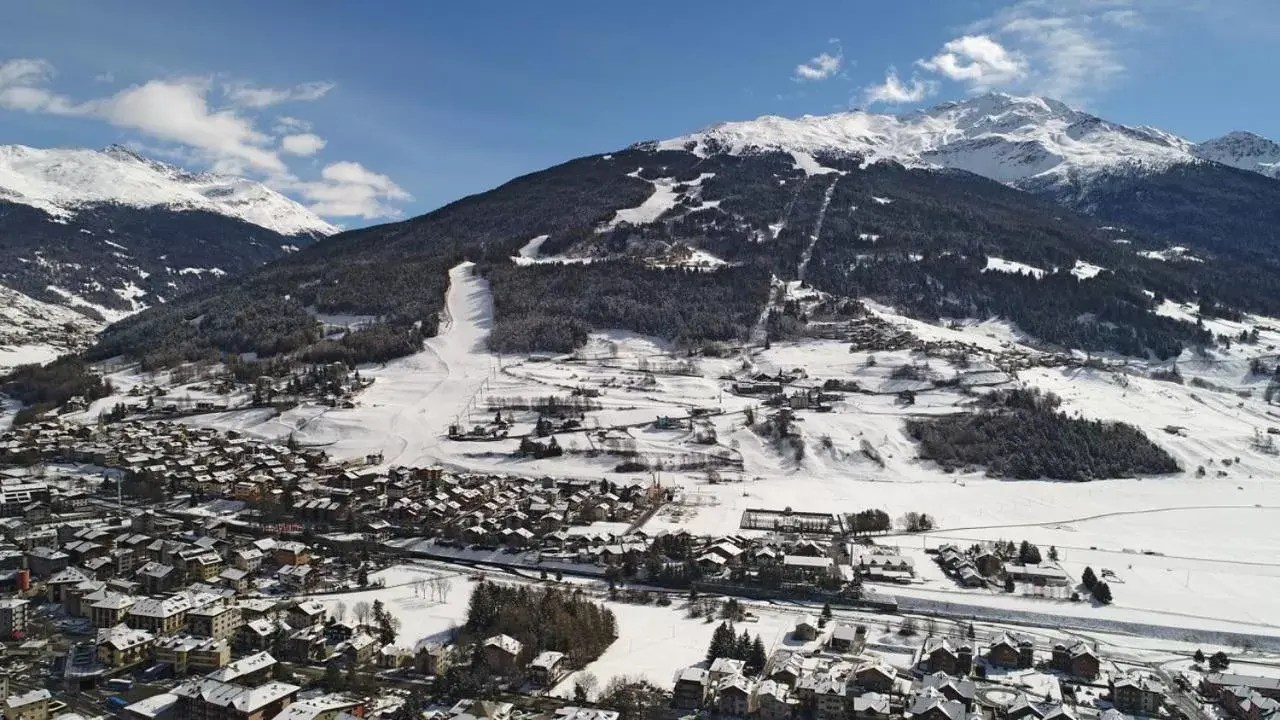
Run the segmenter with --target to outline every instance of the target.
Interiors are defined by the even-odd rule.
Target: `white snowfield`
[[[144,158],[123,147],[113,146],[101,151],[86,149],[40,149],[17,145],[0,146],[0,199],[37,207],[56,218],[70,218],[82,206],[99,203],[114,203],[136,207],[162,206],[179,210],[205,210],[233,217],[287,235],[309,234],[330,235],[339,230],[298,203],[260,183],[238,177],[211,173],[191,173],[175,166]]]
[[[893,160],[910,166],[959,168],[1005,183],[1017,184],[1035,178],[1065,179],[1070,173],[1097,171],[1126,165],[1154,169],[1206,159],[1275,177],[1280,170],[1280,145],[1249,133],[1237,133],[1199,144],[1149,126],[1126,126],[1098,118],[1051,99],[990,93],[961,102],[951,102],[901,115],[876,114],[858,110],[822,116],[805,115],[799,118],[764,116],[754,120],[721,123],[693,133],[658,143],[660,149],[679,150],[692,143],[697,154],[706,154],[709,139],[735,153],[774,149],[791,153],[808,172],[825,171],[812,156],[816,153],[856,153],[870,161]]]

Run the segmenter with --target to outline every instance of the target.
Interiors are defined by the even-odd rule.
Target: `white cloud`
[[[1014,83],[1024,78],[1028,72],[1027,61],[1019,54],[1008,50],[998,42],[986,35],[967,35],[950,41],[943,46],[942,51],[930,59],[917,61],[917,65],[926,70],[937,73],[947,78],[967,85],[972,91],[980,92]]]
[[[320,99],[335,87],[333,83],[325,82],[308,82],[289,88],[260,88],[248,83],[239,82],[226,85],[224,91],[230,101],[239,107],[259,109],[288,102],[311,101]]]
[[[53,66],[46,61],[38,59],[16,58],[0,64],[0,88],[41,84],[45,82],[53,76]]]
[[[308,83],[284,90],[261,89],[245,83],[221,87],[222,93],[234,103],[229,107],[212,106],[209,99],[215,94],[213,77],[194,77],[153,80],[131,86],[107,96],[78,102],[49,88],[54,76],[54,67],[42,59],[16,59],[0,62],[0,108],[24,112],[95,118],[139,135],[127,141],[133,146],[144,147],[139,140],[159,141],[147,146],[147,154],[179,160],[185,165],[203,165],[216,172],[267,179],[268,184],[298,197],[320,215],[376,219],[398,217],[401,213],[394,203],[412,201],[412,196],[388,177],[349,160],[326,165],[317,180],[301,180],[292,174],[281,155],[312,156],[324,150],[327,141],[311,132],[311,123],[295,117],[278,117],[273,128],[276,137],[259,129],[254,111],[284,101],[318,99],[333,87],[327,83]]]
[[[54,77],[54,67],[45,60],[20,58],[0,63],[0,107],[6,109],[67,115],[83,112],[69,98],[49,91],[43,87]]]
[[[330,217],[358,217],[369,220],[400,217],[401,212],[389,202],[412,201],[412,196],[386,176],[372,171],[355,162],[343,161],[328,165],[321,171],[321,179],[317,181],[300,181],[293,177],[277,178],[274,183],[281,190],[295,192],[310,203],[309,208],[318,214]]]
[[[310,156],[316,154],[326,146],[326,141],[319,136],[312,133],[298,133],[284,136],[280,142],[281,149],[287,153],[300,156]]]
[[[93,103],[97,114],[118,127],[136,130],[157,139],[188,145],[208,153],[212,159],[237,161],[262,171],[271,172],[285,172],[285,166],[277,154],[264,146],[270,141],[268,136],[256,130],[252,120],[231,110],[212,110],[207,103],[209,81],[199,78],[155,80],[128,88],[108,98]]]
[[[1154,9],[1155,3],[1136,4],[1130,0],[1020,0],[970,27],[971,32],[983,32],[993,35],[1027,59],[1029,72],[1013,88],[1078,103],[1085,103],[1091,95],[1108,88],[1125,72],[1124,47],[1147,25],[1144,11]]]
[[[310,132],[314,126],[308,121],[290,116],[280,116],[276,118],[275,132],[282,135],[296,133],[303,133]]]
[[[832,54],[824,52],[795,67],[793,79],[797,81],[817,81],[824,80],[833,76],[840,70],[843,60],[842,53]]]
[[[994,14],[968,26],[964,34],[946,43],[934,56],[915,61],[920,70],[957,83],[971,92],[984,92],[997,89],[1045,95],[1076,104],[1086,104],[1089,95],[1109,88],[1124,72],[1123,51],[1135,33],[1145,30],[1156,0],[1139,4],[1133,0],[1017,0]],[[864,89],[869,99],[911,96],[918,86],[894,86],[887,77],[885,84]],[[929,82],[926,78],[920,88],[928,92]]]
[[[937,91],[937,84],[931,81],[921,80],[918,76],[912,75],[910,85],[904,84],[899,77],[895,68],[890,67],[883,83],[863,88],[862,95],[864,104],[871,105],[879,103],[892,104],[899,104],[919,102]]]

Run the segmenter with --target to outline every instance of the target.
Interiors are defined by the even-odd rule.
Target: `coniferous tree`
[[[1092,591],[1098,581],[1093,569],[1087,565],[1082,574],[1081,579],[1082,583],[1087,590]]]
[[[746,670],[750,673],[757,673],[763,670],[768,660],[765,647],[760,636],[758,634],[752,642],[750,650],[746,659]]]
[[[1109,585],[1104,581],[1097,581],[1091,589],[1093,596],[1098,603],[1103,604],[1110,604],[1112,600],[1112,594]]]

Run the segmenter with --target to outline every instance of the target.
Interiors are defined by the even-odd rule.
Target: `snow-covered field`
[[[319,595],[312,598],[324,605],[331,616],[343,615],[348,619],[354,618],[356,605],[380,600],[388,612],[401,623],[397,632],[396,645],[413,649],[420,643],[447,641],[454,627],[464,624],[474,582],[460,573],[409,565],[399,565],[371,574],[370,581],[385,583],[384,587],[347,593]],[[443,597],[429,587],[423,588],[418,581],[426,581],[443,576],[450,586]]]

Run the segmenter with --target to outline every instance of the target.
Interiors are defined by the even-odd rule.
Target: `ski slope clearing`
[[[497,358],[488,353],[485,344],[493,322],[492,299],[487,282],[474,273],[474,263],[466,262],[451,269],[445,314],[439,334],[427,340],[421,352],[380,365],[359,368],[362,375],[375,381],[362,395],[355,409],[332,409],[307,403],[277,416],[270,411],[252,410],[190,417],[187,422],[243,432],[259,438],[281,440],[290,436],[303,445],[322,448],[336,456],[356,458],[381,454],[386,465],[428,466],[438,461],[448,426],[470,409],[475,395],[497,369]]]

